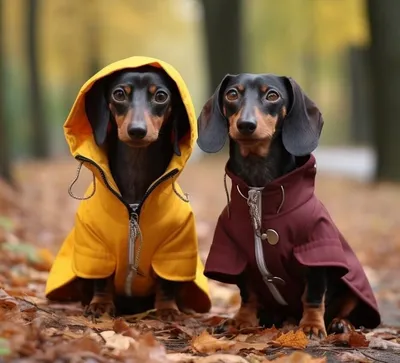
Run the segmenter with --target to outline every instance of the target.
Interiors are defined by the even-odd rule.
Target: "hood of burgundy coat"
[[[334,267],[335,275],[362,300],[356,310],[357,321],[353,321],[353,325],[373,328],[380,324],[380,316],[374,294],[363,269],[355,254],[334,223],[326,209],[314,193],[316,170],[315,158],[312,154],[308,160],[300,167],[267,185],[262,192],[262,222],[261,233],[269,229],[275,230],[279,236],[278,244],[272,245],[262,240],[264,257],[267,268],[273,275],[281,278],[286,282],[285,286],[276,285],[288,304],[284,306],[277,303],[266,286],[257,267],[255,252],[254,232],[246,199],[249,188],[245,182],[226,169],[226,173],[232,179],[231,201],[221,214],[217,224],[211,248],[205,265],[205,276],[226,283],[236,283],[238,275],[246,271],[268,313],[293,316],[301,316],[302,306],[301,297],[304,291],[306,267]]]

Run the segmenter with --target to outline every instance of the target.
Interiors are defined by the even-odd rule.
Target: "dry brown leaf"
[[[352,347],[356,348],[361,347],[368,347],[369,345],[369,343],[364,334],[357,332],[354,331],[350,332],[349,342],[349,346]]]
[[[339,360],[339,361],[344,362],[369,363],[373,361],[371,360],[366,357],[361,353],[356,351],[354,352],[346,352],[342,353],[338,356]]]
[[[220,350],[229,350],[236,343],[233,341],[217,339],[210,335],[207,331],[203,331],[200,335],[192,339],[191,343],[193,348],[197,351],[203,353],[214,353]]]
[[[269,346],[269,343],[264,342],[256,342],[252,343],[246,342],[242,342],[238,341],[240,342],[235,342],[235,343],[229,350],[230,352],[235,353],[236,353],[243,350],[254,350],[261,351],[265,349]]]
[[[165,347],[158,342],[151,333],[147,333],[140,337],[139,340],[133,342],[127,350],[121,351],[120,357],[123,358],[125,363],[167,363],[168,359]]]
[[[258,343],[263,342],[268,343],[278,338],[282,333],[277,329],[273,326],[274,327],[262,330],[260,334],[254,334],[249,336],[246,340],[246,342],[250,342],[251,343],[256,342]]]
[[[296,351],[291,354],[287,356],[283,356],[273,360],[274,361],[266,360],[262,361],[262,363],[272,362],[279,363],[325,363],[327,362],[326,357],[319,357],[315,358],[308,354],[304,352],[298,351]]]
[[[135,339],[139,337],[140,333],[129,326],[122,318],[119,318],[115,320],[113,325],[113,329],[116,333],[121,334],[124,336],[127,336]]]
[[[18,305],[18,303],[16,299],[8,294],[7,293],[7,292],[2,289],[0,289],[0,307],[5,309],[9,309],[10,310],[16,308]]]
[[[105,346],[113,349],[120,350],[127,350],[135,341],[132,337],[128,336],[123,336],[125,335],[115,333],[115,331],[105,331],[100,333],[100,334],[103,338],[105,341]]]
[[[198,363],[248,363],[248,361],[241,357],[236,355],[226,354],[214,354],[209,356],[196,359],[195,362]]]
[[[364,334],[353,331],[349,333],[347,333],[330,335],[323,341],[327,343],[332,344],[339,346],[359,347],[368,347],[369,343]]]
[[[308,339],[302,330],[297,330],[296,332],[292,331],[290,331],[287,333],[283,334],[277,338],[273,341],[271,342],[275,345],[281,346],[284,347],[288,347],[298,349],[305,349],[309,341]]]
[[[76,325],[84,327],[88,327],[93,329],[102,330],[113,330],[114,320],[108,317],[104,316],[99,319],[95,322],[93,322],[89,319],[83,316],[70,316],[63,319],[62,320],[62,324],[66,326],[71,326]]]
[[[169,353],[168,355],[167,353],[168,362],[181,363],[191,363],[195,361],[196,357],[191,354],[185,353]]]
[[[39,261],[36,262],[36,261],[32,263],[32,267],[39,271],[50,271],[50,269],[53,263],[54,259],[54,255],[47,249],[42,248],[37,251],[37,256],[39,257]]]

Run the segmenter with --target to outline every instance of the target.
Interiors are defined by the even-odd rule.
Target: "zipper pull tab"
[[[136,220],[138,219],[138,215],[137,213],[139,205],[139,203],[135,203],[133,204],[129,204],[130,210],[130,219],[134,218]]]

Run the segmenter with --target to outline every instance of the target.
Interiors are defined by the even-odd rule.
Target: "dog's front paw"
[[[324,314],[323,309],[319,308],[308,308],[303,312],[303,316],[300,322],[299,326],[302,331],[311,339],[324,339],[327,335],[324,320]]]
[[[333,319],[328,328],[328,333],[331,334],[339,334],[348,333],[355,330],[354,326],[347,320],[345,319],[336,318],[334,319]]]
[[[115,316],[116,312],[116,309],[113,301],[112,296],[104,295],[106,296],[99,296],[95,295],[89,305],[86,306],[84,310],[84,316],[88,317],[91,316],[95,318],[98,318],[104,314],[108,314],[111,316]]]
[[[257,316],[257,311],[248,309],[240,309],[236,314],[233,319],[228,320],[227,324],[236,328],[240,330],[241,329],[257,327],[259,326],[259,319]]]
[[[173,300],[158,300],[155,302],[156,316],[157,318],[164,321],[174,321],[178,319],[181,315],[181,313],[178,308],[176,302]]]
[[[165,308],[161,309],[157,309],[156,312],[156,317],[161,320],[164,321],[170,322],[178,320],[182,316],[181,312],[177,309],[173,308]]]

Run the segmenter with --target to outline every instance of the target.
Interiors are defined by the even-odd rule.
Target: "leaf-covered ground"
[[[27,362],[145,362],[149,363],[168,362],[312,362],[359,361],[400,362],[400,272],[398,268],[400,257],[400,213],[396,212],[400,201],[400,186],[387,184],[367,185],[326,175],[318,176],[317,193],[327,206],[336,222],[350,242],[365,267],[378,299],[383,317],[383,326],[373,331],[361,330],[348,335],[332,336],[321,342],[310,341],[291,324],[281,329],[252,330],[223,332],[220,328],[226,318],[235,312],[240,301],[236,288],[210,282],[213,304],[212,313],[202,316],[184,316],[178,321],[170,323],[157,320],[152,312],[136,316],[125,316],[114,320],[106,316],[94,321],[84,318],[80,304],[56,304],[46,302],[43,293],[48,269],[61,242],[73,222],[73,214],[78,203],[67,195],[68,185],[75,175],[76,163],[63,160],[49,163],[25,163],[17,166],[16,173],[20,188],[16,192],[0,181],[0,361]],[[226,202],[223,186],[223,158],[216,158],[189,164],[182,177],[181,183],[185,191],[189,192],[196,215],[202,259],[206,257],[217,217]],[[91,175],[84,172],[74,192],[80,196]]]

